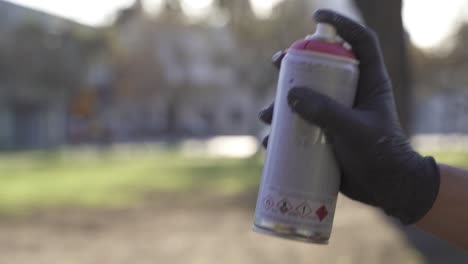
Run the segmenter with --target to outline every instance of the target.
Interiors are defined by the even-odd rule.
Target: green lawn
[[[201,157],[187,157],[175,151],[151,151],[143,149],[134,149],[114,151],[101,151],[94,149],[85,149],[65,150],[53,152],[32,152],[9,154],[0,154],[0,214],[20,213],[35,209],[68,206],[99,207],[112,207],[129,206],[138,202],[148,193],[159,192],[169,192],[200,191],[227,194],[231,194],[256,189],[261,174],[262,158],[241,159],[236,160]],[[468,153],[432,153],[441,162],[463,166],[468,165]]]
[[[0,154],[0,213],[20,213],[35,209],[50,207],[73,206],[96,207],[116,207],[132,205],[140,200],[146,193],[157,192],[165,192],[202,191],[215,193],[230,194],[255,189],[260,177],[261,169],[261,160],[257,158],[236,160],[202,157],[188,157],[174,151],[151,151],[139,150],[117,151],[81,150],[69,150],[57,152],[34,152],[14,154]]]

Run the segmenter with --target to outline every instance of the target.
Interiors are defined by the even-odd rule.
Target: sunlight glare
[[[145,12],[149,13],[150,14],[155,15],[159,14],[162,9],[163,5],[163,0],[144,0],[143,3],[144,8]]]
[[[214,2],[214,0],[181,0],[180,2],[183,10],[186,15],[192,17],[202,17],[209,13]]]
[[[278,4],[284,0],[250,0],[250,2],[252,9],[257,17],[262,18],[267,18],[271,16],[274,7]]]
[[[409,32],[412,42],[417,46],[424,49],[434,48],[438,46],[443,46],[445,39],[450,35],[454,34],[460,21],[465,0],[450,0],[446,1],[426,0],[405,0],[403,7],[403,19],[405,28]]]
[[[49,0],[9,0],[11,2],[28,7],[71,19],[81,23],[93,26],[100,25],[109,22],[114,15],[116,10],[118,9],[127,7],[134,2],[131,0],[113,0],[112,2],[106,1],[85,0],[77,1]]]

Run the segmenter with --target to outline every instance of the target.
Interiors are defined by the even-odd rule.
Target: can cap
[[[323,53],[335,56],[356,60],[356,57],[352,50],[345,48],[342,41],[338,39],[337,31],[333,25],[326,23],[318,23],[315,33],[306,37],[305,39],[299,40],[293,43],[289,49],[296,50],[302,50]]]

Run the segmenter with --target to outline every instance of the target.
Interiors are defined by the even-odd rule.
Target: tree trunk
[[[382,50],[387,68],[393,84],[395,99],[401,123],[406,133],[411,133],[411,116],[412,94],[411,79],[410,75],[409,60],[407,54],[407,45],[403,25],[401,12],[402,6],[402,0],[381,1],[369,0],[355,0],[356,5],[361,12],[365,22],[369,27],[375,30],[381,43]]]

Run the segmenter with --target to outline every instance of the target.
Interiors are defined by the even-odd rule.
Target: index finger
[[[319,9],[314,12],[314,18],[317,22],[328,23],[332,25],[336,28],[337,32],[344,40],[350,44],[359,59],[361,64],[365,65],[370,64],[377,64],[383,61],[380,50],[380,46],[378,42],[376,34],[370,29],[356,22],[349,18],[327,9]]]
[[[272,62],[274,66],[278,69],[280,69],[282,60],[286,54],[286,52],[281,50],[281,51],[276,52],[272,57]]]
[[[354,52],[359,60],[359,69],[360,73],[358,81],[358,89],[355,100],[355,104],[360,104],[373,97],[378,94],[392,93],[391,83],[385,66],[383,57],[376,34],[370,29],[352,20],[333,11],[324,9],[319,9],[314,13],[314,17],[317,22],[327,23],[333,25],[336,29],[338,34],[351,45]]]

